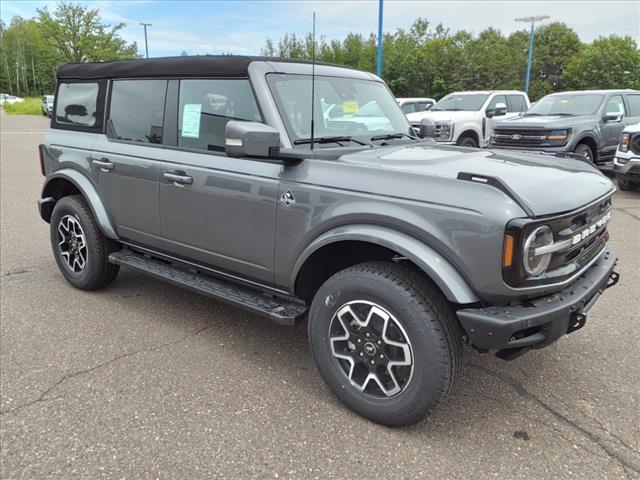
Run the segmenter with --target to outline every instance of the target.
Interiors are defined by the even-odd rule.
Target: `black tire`
[[[619,189],[623,191],[634,191],[640,189],[640,182],[634,182],[619,178],[618,177],[617,181]]]
[[[590,162],[594,163],[595,161],[594,153],[589,145],[588,145],[584,143],[579,143],[575,148],[573,153],[578,154],[586,157]]]
[[[464,135],[460,137],[456,143],[459,146],[465,147],[478,148],[479,146],[478,142],[476,140],[473,136],[468,135]]]
[[[50,224],[50,238],[55,259],[61,272],[67,281],[75,287],[84,290],[93,290],[107,286],[116,278],[120,266],[109,263],[108,257],[111,252],[119,249],[119,244],[105,237],[100,230],[89,207],[83,197],[79,195],[74,195],[61,198],[56,204],[52,213]],[[84,253],[84,267],[80,269],[74,260],[73,268],[69,265],[70,261],[63,253],[63,249],[71,252],[68,241],[63,248],[59,243],[65,239],[60,230],[64,232],[69,230],[71,224],[76,225],[75,221],[80,227],[80,231],[84,238],[82,242],[86,245],[86,249],[81,249]],[[61,221],[65,224],[67,228],[61,227]]]
[[[341,401],[358,414],[377,423],[393,426],[413,424],[426,416],[446,398],[459,371],[461,362],[461,331],[450,305],[434,284],[422,274],[404,266],[387,262],[371,262],[357,265],[338,272],[324,283],[315,295],[309,315],[308,332],[312,353],[317,367],[326,384]],[[370,394],[354,387],[333,353],[330,330],[334,316],[347,304],[356,301],[372,302],[385,310],[397,320],[410,345],[413,369],[408,380],[399,392],[392,396]],[[360,358],[360,368],[369,367],[363,362],[362,353],[356,350],[352,353],[356,359]],[[383,345],[377,353],[388,353]],[[374,390],[379,387],[373,383]]]

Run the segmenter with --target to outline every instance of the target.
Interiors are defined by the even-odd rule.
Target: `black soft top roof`
[[[185,56],[103,62],[71,64],[62,65],[57,72],[57,79],[92,79],[115,78],[156,77],[197,77],[204,76],[227,77],[248,77],[248,65],[254,61],[266,61],[300,63],[311,63],[303,60],[272,57],[217,55],[205,55],[201,56]]]

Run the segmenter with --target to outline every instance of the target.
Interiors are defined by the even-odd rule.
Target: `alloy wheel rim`
[[[80,273],[85,269],[88,257],[88,249],[85,234],[78,220],[74,217],[70,215],[63,216],[58,225],[58,249],[68,268],[74,273]]]
[[[394,316],[381,306],[365,300],[355,300],[342,305],[333,316],[329,328],[329,340],[333,357],[340,370],[352,386],[361,392],[376,398],[389,398],[397,395],[406,389],[412,378],[414,367],[411,343],[401,324]]]

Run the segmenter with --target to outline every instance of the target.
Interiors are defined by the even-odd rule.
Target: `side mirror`
[[[619,112],[614,112],[610,113],[606,113],[603,117],[603,121],[606,123],[610,123],[619,122],[623,119],[623,114]]]
[[[418,136],[422,138],[435,138],[435,122],[429,118],[425,118],[421,120],[419,129]]]
[[[496,104],[495,108],[491,108],[486,110],[486,114],[487,118],[491,118],[495,116],[502,116],[506,114],[507,112],[507,105],[501,102]]]
[[[225,131],[225,153],[230,157],[258,157],[265,158],[277,156],[280,148],[280,141],[279,132],[274,128],[259,122],[239,121],[230,121],[226,124]]]

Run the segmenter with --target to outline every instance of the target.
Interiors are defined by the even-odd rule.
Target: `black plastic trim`
[[[512,189],[504,182],[500,178],[491,176],[466,172],[458,172],[457,179],[476,183],[489,185],[501,191],[511,198],[518,205],[522,208],[529,217],[535,217],[534,213]]]

